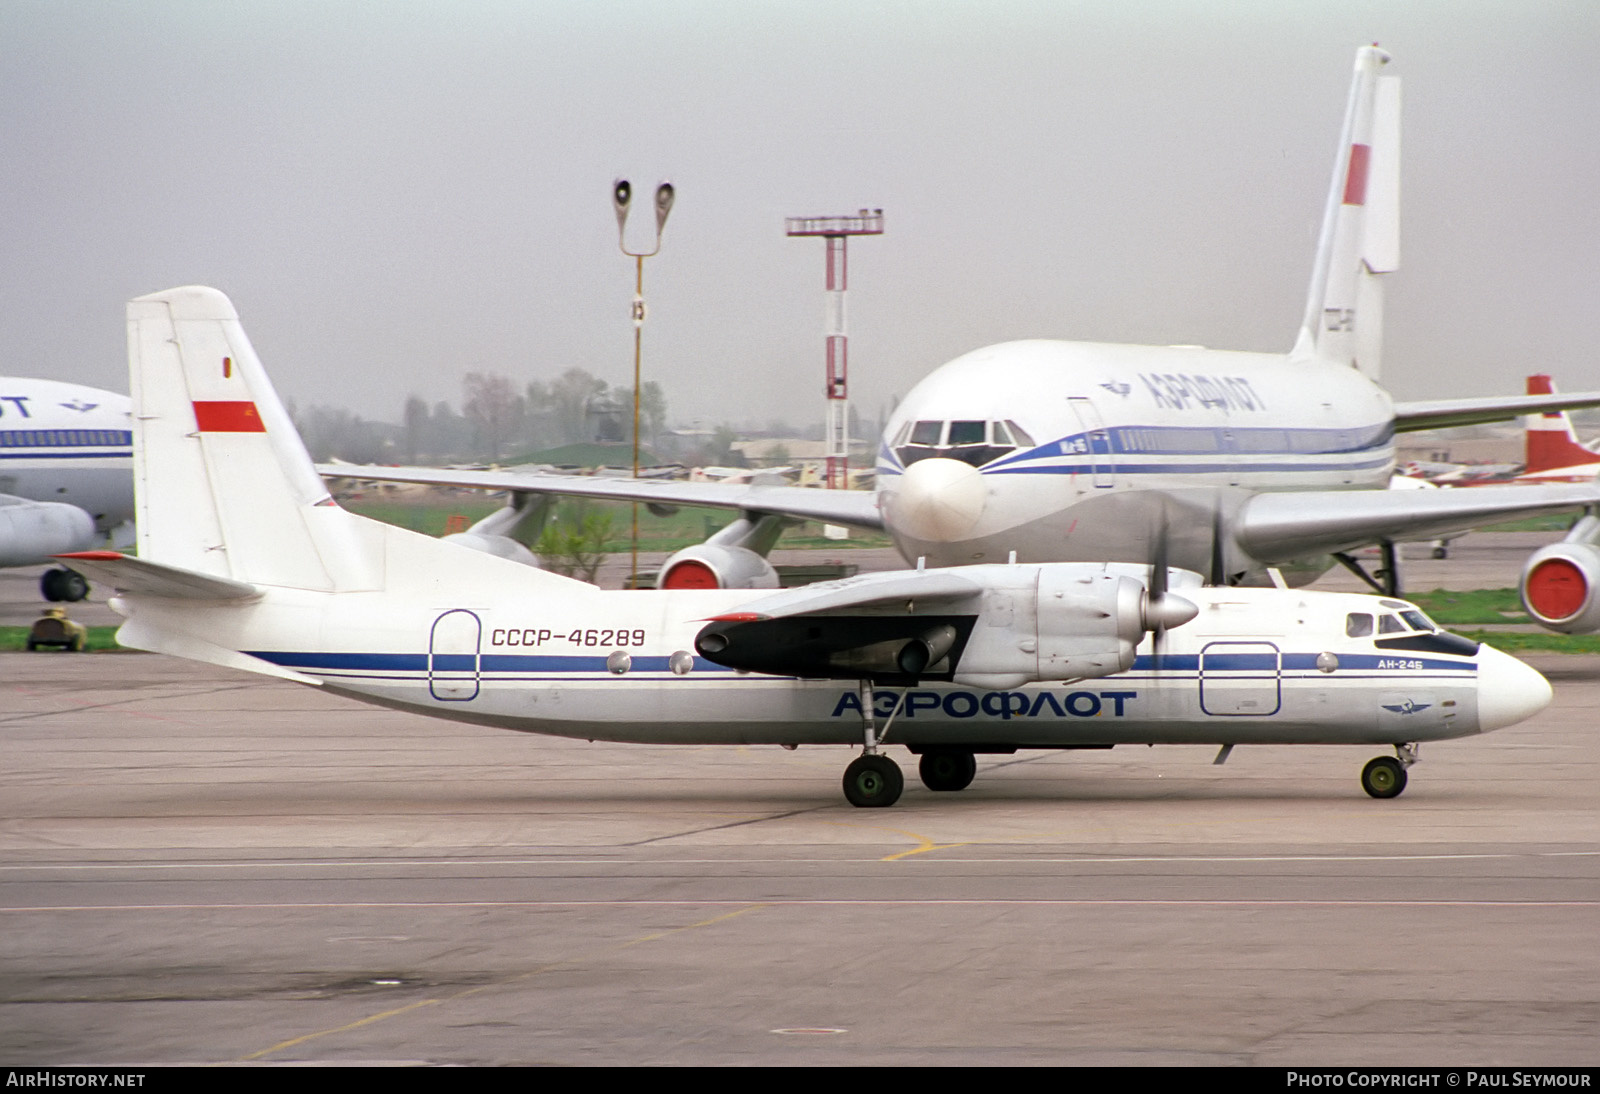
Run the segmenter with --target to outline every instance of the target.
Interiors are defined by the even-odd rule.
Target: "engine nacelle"
[[[780,584],[777,572],[764,556],[747,548],[708,542],[689,546],[673,554],[660,569],[656,586],[661,589],[777,589]]]
[[[992,689],[1016,687],[1025,683],[1099,677],[1127,670],[1134,663],[1135,651],[1146,630],[1148,602],[1144,584],[1130,577],[1072,566],[1040,566],[1035,594],[1029,598],[1005,589],[992,589],[984,595],[984,609],[956,666],[956,683]]]
[[[21,566],[52,561],[52,555],[88,550],[94,546],[97,538],[92,517],[85,511],[70,504],[14,500],[9,503],[0,502],[0,566]]]
[[[1533,619],[1546,628],[1565,633],[1590,633],[1600,630],[1600,596],[1595,592],[1600,584],[1600,549],[1590,543],[1565,541],[1541,548],[1530,556],[1523,569],[1519,587],[1523,605]]]

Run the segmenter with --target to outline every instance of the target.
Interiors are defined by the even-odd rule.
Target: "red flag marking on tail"
[[[1370,147],[1362,144],[1353,144],[1350,150],[1349,165],[1343,199],[1345,205],[1364,205],[1370,157]]]
[[[193,405],[197,426],[201,432],[244,433],[256,433],[265,432],[265,426],[254,403],[249,401],[195,401]]]

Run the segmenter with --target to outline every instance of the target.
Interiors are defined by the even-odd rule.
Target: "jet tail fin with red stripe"
[[[1379,376],[1383,318],[1382,276],[1399,268],[1399,206],[1400,87],[1398,78],[1377,75],[1389,56],[1374,46],[1358,49],[1340,144],[1325,208],[1306,311],[1292,357],[1337,362],[1355,367],[1374,380]]]

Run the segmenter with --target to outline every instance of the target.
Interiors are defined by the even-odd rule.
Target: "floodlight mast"
[[[641,377],[642,329],[647,313],[642,289],[643,259],[659,253],[665,224],[675,201],[675,187],[668,181],[661,182],[656,189],[654,202],[656,223],[655,249],[645,252],[637,252],[627,249],[625,229],[632,198],[632,187],[627,179],[618,179],[613,182],[612,199],[619,230],[619,246],[623,253],[636,259],[636,290],[632,302],[631,315],[635,333],[634,344],[632,476],[639,478],[640,464]],[[638,551],[638,504],[636,500],[632,505],[631,562],[631,587],[639,588]]]
[[[826,351],[825,394],[826,400],[825,437],[826,484],[829,489],[848,489],[848,347],[846,326],[847,238],[853,235],[881,235],[883,231],[883,209],[862,209],[854,217],[786,217],[786,234],[790,236],[822,236],[826,242],[826,282],[825,329]]]

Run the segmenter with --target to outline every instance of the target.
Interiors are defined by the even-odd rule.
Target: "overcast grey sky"
[[[608,186],[620,174],[647,191],[668,176],[680,192],[662,254],[646,263],[645,375],[665,383],[675,420],[802,421],[821,418],[823,244],[783,236],[783,217],[885,209],[887,234],[851,244],[852,396],[866,416],[941,362],[991,341],[1041,336],[1284,351],[1298,323],[1355,46],[1378,40],[1405,81],[1402,271],[1391,281],[1384,381],[1401,399],[1518,391],[1526,371],[1549,370],[1565,388],[1600,388],[1594,333],[1600,240],[1600,5],[1586,0],[1391,2],[759,2],[367,3],[0,0],[1,373],[46,376],[126,390],[123,303],[132,296],[184,283],[208,283],[229,292],[283,394],[394,420],[407,393],[459,402],[461,374],[484,369],[536,380],[578,365],[616,384],[631,383],[631,261],[618,254]]]

